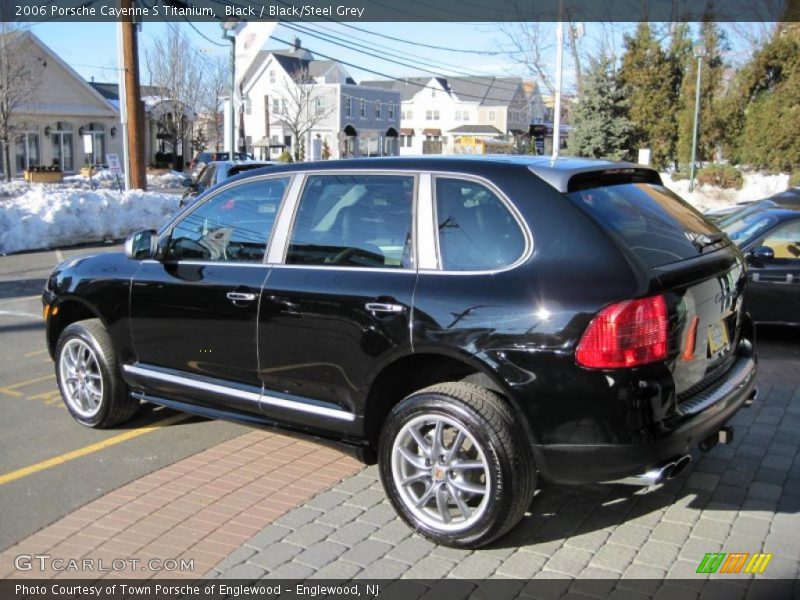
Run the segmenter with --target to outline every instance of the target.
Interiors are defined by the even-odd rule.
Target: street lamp
[[[707,50],[704,44],[698,43],[693,46],[693,55],[697,60],[697,70],[696,91],[693,132],[692,148],[690,170],[690,179],[689,190],[691,193],[694,189],[694,185],[696,168],[696,159],[700,101],[702,60],[707,54]]]

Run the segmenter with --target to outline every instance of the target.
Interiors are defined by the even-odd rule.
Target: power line
[[[484,85],[489,89],[493,87],[509,90],[514,90],[517,86],[508,84],[503,78],[499,78],[493,75],[478,75],[474,73],[445,67],[445,69],[454,72],[456,76],[449,76],[439,72],[419,67],[418,65],[425,65],[438,68],[447,63],[434,63],[428,62],[415,55],[409,55],[412,60],[416,59],[418,64],[411,64],[382,58],[382,60],[414,68],[433,75],[437,77],[450,78],[461,76],[468,77],[474,80],[483,80],[490,83],[484,84],[472,81],[478,85]],[[301,33],[306,33],[324,41],[379,58],[381,57],[359,49],[375,49],[375,45],[369,46],[341,38],[335,35],[312,30],[294,23],[290,26],[284,22],[283,25],[295,30],[302,29]],[[405,60],[405,57],[391,52],[384,47],[377,46],[387,55]],[[319,37],[316,33],[326,36],[325,40]],[[359,47],[352,49],[351,45]],[[326,38],[331,38],[335,41]]]

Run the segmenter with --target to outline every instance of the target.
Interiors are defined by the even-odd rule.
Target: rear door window
[[[437,177],[435,185],[439,251],[443,271],[473,271],[494,270],[511,265],[521,257],[526,247],[525,237],[518,222],[500,198],[487,187],[477,182],[453,178]]]
[[[663,186],[647,183],[628,183],[569,192],[568,196],[580,207],[590,214],[600,225],[616,234],[631,251],[648,266],[653,268],[698,256],[707,248],[713,250],[715,240],[719,242],[719,230],[707,221],[690,205]]]

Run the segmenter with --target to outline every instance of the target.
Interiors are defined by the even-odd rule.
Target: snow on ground
[[[683,180],[673,181],[668,173],[662,173],[661,177],[666,187],[670,189],[701,211],[727,206],[741,202],[763,199],[785,190],[789,187],[789,175],[785,174],[773,175],[765,175],[758,173],[744,173],[744,184],[742,190],[724,189],[713,186],[696,186],[693,192],[688,192],[689,180]]]
[[[182,180],[190,178],[187,176],[174,170],[160,174],[147,173],[147,183],[148,187],[161,188],[182,188]],[[95,188],[107,189],[118,189],[118,185],[116,177],[108,169],[104,169],[93,172],[92,177],[92,182]],[[62,185],[82,189],[91,189],[89,177],[78,174],[77,175],[65,176]]]
[[[84,190],[61,185],[27,184],[25,189],[13,183],[0,185],[0,254],[73,245],[82,243],[97,242],[109,239],[120,239],[137,230],[158,228],[177,211],[180,195],[135,190],[127,192],[106,189]],[[10,197],[13,190],[24,192],[14,197]]]

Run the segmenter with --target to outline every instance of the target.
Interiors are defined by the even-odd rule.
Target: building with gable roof
[[[296,39],[292,47],[284,50],[264,50],[259,53],[241,80],[241,106],[238,116],[238,150],[243,147],[257,158],[276,159],[284,150],[294,154],[298,143],[303,144],[305,160],[323,159],[323,148],[328,147],[329,158],[396,155],[398,150],[400,94],[392,90],[357,84],[342,65],[333,60],[318,60]],[[299,111],[292,101],[297,97],[297,87],[305,77],[311,91],[307,109],[314,112],[314,126],[298,141],[289,124]],[[226,97],[224,113],[226,121],[224,130],[228,132],[229,104],[230,99]],[[231,143],[226,139],[226,150]]]

